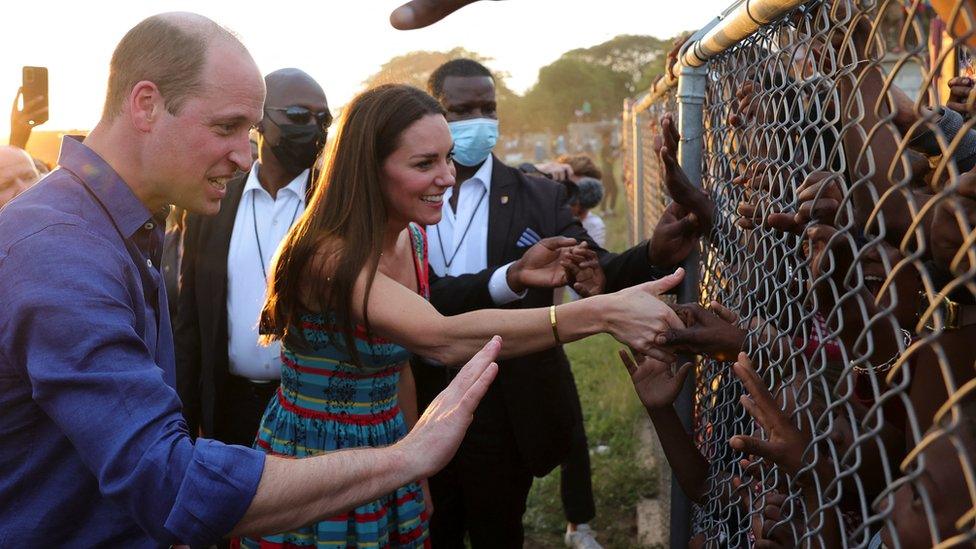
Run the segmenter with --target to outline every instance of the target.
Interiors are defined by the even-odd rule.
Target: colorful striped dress
[[[399,408],[397,392],[400,370],[410,355],[403,346],[377,338],[368,341],[363,327],[356,329],[356,344],[363,367],[355,367],[346,351],[342,334],[332,315],[310,314],[303,317],[303,331],[311,349],[299,353],[283,345],[281,386],[264,413],[254,446],[270,454],[291,457],[306,457],[341,449],[390,445],[405,436],[407,428]],[[428,522],[423,493],[419,484],[413,482],[388,495],[348,512],[302,528],[257,540],[241,538],[241,546],[247,548],[429,547]],[[425,234],[419,226],[411,224],[409,230],[415,253],[414,260],[421,295],[429,299],[428,275]]]

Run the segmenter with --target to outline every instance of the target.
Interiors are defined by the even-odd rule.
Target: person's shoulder
[[[541,175],[529,174],[517,168],[508,165],[498,160],[493,167],[493,182],[503,181],[507,180],[516,184],[525,192],[543,197],[556,198],[562,186],[560,183]]]

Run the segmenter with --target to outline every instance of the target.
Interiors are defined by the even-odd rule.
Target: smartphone
[[[32,125],[38,125],[48,121],[48,115],[47,111],[48,103],[48,69],[45,67],[40,67],[24,66],[22,74],[22,99],[24,107],[37,98],[41,98],[36,107],[37,110],[44,110],[36,118],[31,120]]]

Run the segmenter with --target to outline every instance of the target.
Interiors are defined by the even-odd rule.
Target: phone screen
[[[30,109],[31,112],[37,112],[36,117],[31,119],[32,125],[38,125],[48,121],[48,69],[45,67],[39,67],[23,66],[22,82],[23,96],[22,98],[24,109]]]

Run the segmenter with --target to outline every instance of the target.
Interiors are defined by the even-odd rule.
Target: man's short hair
[[[477,77],[486,76],[495,80],[490,70],[483,65],[471,59],[463,58],[448,61],[437,68],[431,75],[428,80],[428,92],[438,100],[442,97],[444,81],[450,76],[460,77]]]
[[[178,113],[186,99],[202,91],[204,66],[206,62],[208,46],[214,38],[229,38],[236,43],[240,43],[232,33],[204,17],[194,18],[192,24],[182,25],[176,20],[180,15],[163,14],[152,16],[142,21],[127,32],[116,48],[111,59],[107,94],[102,117],[109,121],[122,112],[122,108],[133,87],[140,81],[151,81],[158,87],[167,111],[174,115]]]

